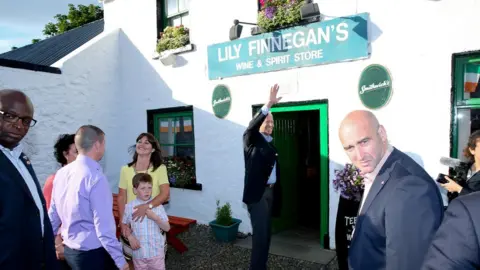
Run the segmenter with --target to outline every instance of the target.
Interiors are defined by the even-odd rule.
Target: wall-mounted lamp
[[[240,22],[240,21],[236,19],[234,20],[234,24],[230,29],[229,38],[231,41],[236,39],[240,38],[242,31],[243,27],[241,24],[247,25],[251,25],[256,26],[251,28],[251,34],[253,35],[257,35],[262,33],[262,31],[257,25],[257,24],[245,22]]]
[[[312,3],[312,0],[307,0],[305,4],[301,7],[300,13],[302,21],[303,20],[307,20],[310,22],[319,21],[321,16],[319,8],[317,3]]]

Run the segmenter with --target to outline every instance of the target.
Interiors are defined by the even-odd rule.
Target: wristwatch
[[[152,206],[154,205],[150,204],[148,206],[150,210],[154,207]]]

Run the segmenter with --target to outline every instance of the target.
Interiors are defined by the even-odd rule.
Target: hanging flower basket
[[[351,164],[346,164],[342,170],[335,170],[335,178],[333,182],[334,187],[337,192],[339,191],[342,198],[349,200],[360,201],[364,187],[364,178],[360,174],[360,170]]]
[[[302,6],[305,4],[305,0],[260,0],[261,9],[258,14],[257,25],[266,32],[270,32],[276,30],[284,28],[292,27],[298,25],[301,20],[301,15],[300,11]]]

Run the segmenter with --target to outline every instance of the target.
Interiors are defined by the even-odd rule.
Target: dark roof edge
[[[0,66],[12,68],[22,69],[40,72],[43,72],[57,74],[62,74],[61,69],[54,67],[42,65],[34,64],[26,62],[19,61],[6,59],[1,59],[0,57]]]

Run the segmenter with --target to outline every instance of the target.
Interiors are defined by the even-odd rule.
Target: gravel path
[[[166,263],[166,268],[169,270],[209,269],[219,269],[223,270],[236,269],[248,269],[250,257],[250,250],[225,243],[216,242],[210,230],[210,226],[200,225],[191,226],[190,231],[180,234],[179,238],[188,246],[189,250],[183,254],[180,254],[169,245]],[[269,269],[293,269],[297,270],[304,269],[313,269],[332,270],[337,269],[335,260],[330,262],[328,266],[275,255],[270,255],[268,265]]]

